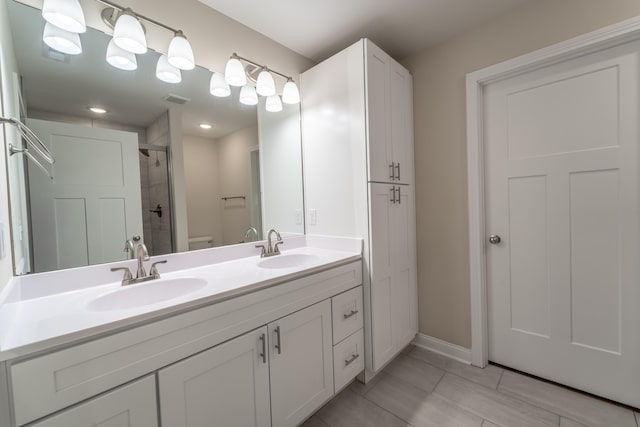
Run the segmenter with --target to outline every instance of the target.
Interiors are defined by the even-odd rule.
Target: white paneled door
[[[32,119],[28,119],[27,124],[38,135],[54,154],[56,161],[51,168],[53,179],[47,177],[30,164],[29,181],[33,237],[34,271],[40,272],[127,259],[123,249],[125,241],[135,235],[143,236],[140,177],[138,154],[138,139],[136,133]]]
[[[490,360],[640,408],[640,336],[639,231],[638,120],[640,43],[630,43],[496,82],[485,87],[486,203],[488,315]]]

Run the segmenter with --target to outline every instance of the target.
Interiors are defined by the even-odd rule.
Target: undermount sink
[[[153,280],[145,283],[135,284],[120,288],[116,291],[98,297],[88,303],[87,309],[91,311],[106,311],[135,308],[169,300],[183,296],[203,288],[207,285],[207,281],[199,278],[175,278],[173,279],[163,279]]]
[[[291,268],[305,265],[313,262],[319,260],[319,257],[315,255],[305,254],[290,254],[286,255],[277,255],[258,262],[258,267],[269,269]]]

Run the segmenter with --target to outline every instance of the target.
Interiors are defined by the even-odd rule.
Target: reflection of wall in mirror
[[[236,131],[217,140],[205,139],[187,135],[183,135],[185,162],[185,178],[187,185],[187,202],[189,233],[190,237],[205,236],[212,236],[215,246],[234,244],[241,242],[247,229],[256,225],[251,223],[251,207],[249,203],[250,181],[250,149],[258,145],[258,136],[257,127],[253,126]],[[220,200],[223,197],[234,197],[243,195],[245,199]]]
[[[5,159],[6,155],[6,148],[8,144],[15,144],[18,140],[17,134],[12,126],[4,125],[4,132],[0,132],[0,142],[4,148],[0,153],[0,195],[0,223],[2,223],[1,244],[5,255],[0,260],[0,292],[13,273],[13,259],[10,236],[10,215],[13,219],[14,231],[20,231],[20,227],[26,227],[26,196],[21,198],[25,203],[19,204],[15,202],[12,206],[13,212],[10,213],[8,200],[6,196],[7,188],[7,175]],[[0,0],[0,73],[1,81],[0,92],[1,96],[0,111],[1,116],[20,118],[19,109],[17,87],[14,83],[14,74],[18,71],[13,47],[13,43],[8,14],[6,0]],[[27,266],[28,260],[27,246],[18,238],[16,242],[15,254],[18,264],[22,266],[22,273]],[[9,173],[18,177],[22,175],[21,169],[24,165],[22,156],[14,155],[9,158]],[[20,191],[21,179],[11,179],[12,185],[11,192]]]

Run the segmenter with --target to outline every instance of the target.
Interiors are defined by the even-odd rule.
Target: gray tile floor
[[[367,385],[354,382],[323,407],[306,422],[302,427],[358,427],[362,426],[401,427],[525,427],[531,426],[582,427],[640,427],[640,414],[619,406],[545,382],[491,365],[482,370],[416,347],[412,347],[397,358]]]

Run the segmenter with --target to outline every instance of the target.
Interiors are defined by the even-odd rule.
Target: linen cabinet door
[[[392,287],[393,291],[391,294],[393,339],[396,352],[402,349],[414,339],[418,329],[417,310],[417,277],[416,254],[415,213],[413,187],[406,185],[396,186],[397,201],[391,208],[390,224],[392,229],[390,242],[392,266]]]
[[[151,375],[142,379],[108,392],[36,423],[30,425],[33,427],[158,427],[155,380]]]
[[[376,371],[389,361],[395,354],[393,330],[393,316],[395,312],[393,308],[393,296],[392,233],[392,209],[395,205],[397,186],[385,184],[370,184],[369,189],[370,211],[370,279],[372,358],[372,369]]]
[[[389,115],[390,119],[390,135],[393,169],[393,177],[392,181],[405,184],[414,184],[414,155],[413,132],[413,113],[412,76],[406,69],[392,59],[390,62],[389,81],[390,88],[389,92],[390,110]]]
[[[200,427],[220,426],[231,427],[270,427],[269,374],[267,348],[267,328],[263,327],[158,371],[161,422],[163,426]]]
[[[333,358],[331,312],[331,300],[326,300],[269,324],[271,400],[272,410],[272,426],[277,427],[296,426],[334,395],[333,370]]]

